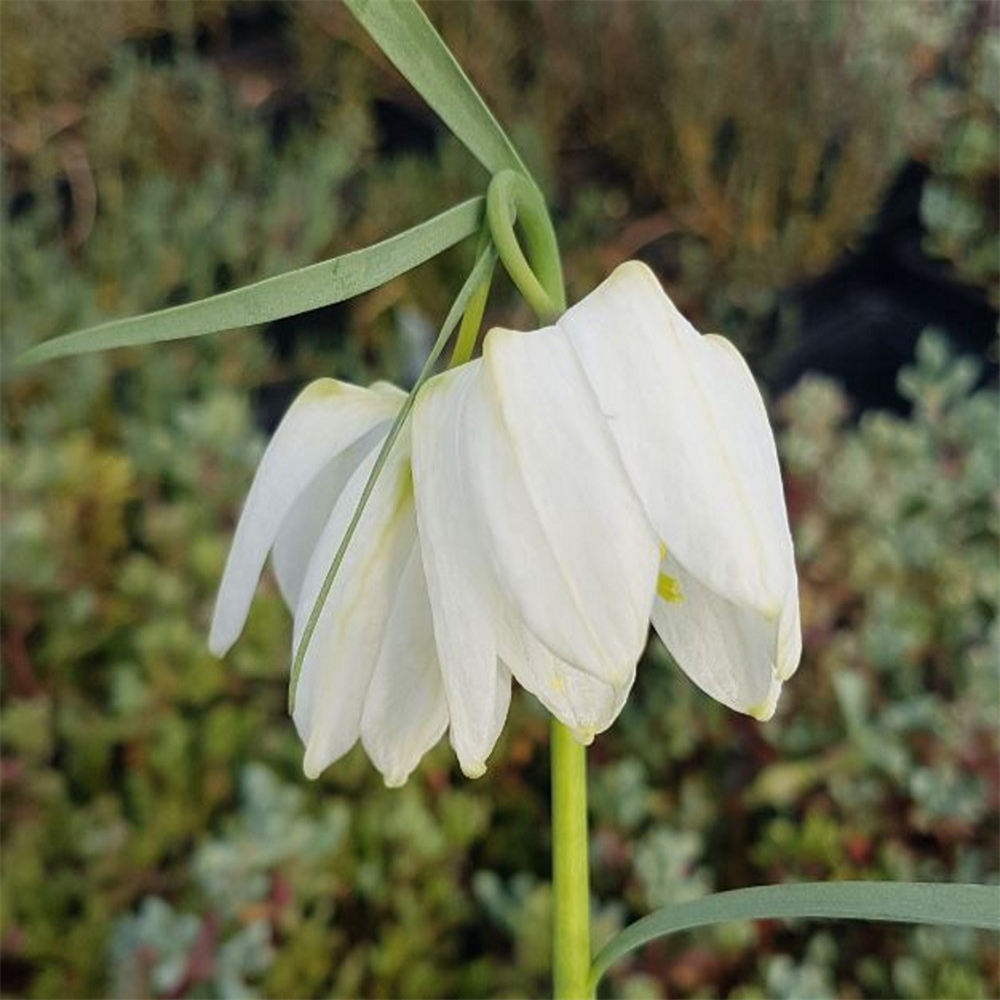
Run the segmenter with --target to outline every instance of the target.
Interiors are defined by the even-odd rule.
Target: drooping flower
[[[800,654],[796,577],[774,443],[759,394],[744,361],[724,339],[697,335],[643,265],[628,263],[551,327],[525,334],[495,328],[484,339],[483,357],[428,381],[389,457],[323,607],[299,679],[294,720],[306,745],[305,770],[315,776],[360,740],[389,784],[401,784],[446,728],[464,772],[480,775],[506,719],[513,676],[585,743],[615,720],[630,690],[651,621],[685,672],[710,695],[736,709],[767,718]],[[269,549],[282,594],[294,613],[296,647],[403,394],[383,384],[364,390],[323,379],[309,387],[292,406],[263,458],[239,524],[218,599],[210,646],[222,654],[238,636]]]

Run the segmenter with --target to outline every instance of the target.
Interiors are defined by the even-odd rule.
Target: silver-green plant
[[[545,324],[565,311],[560,255],[542,193],[514,147],[416,5],[406,0],[389,4],[352,0],[348,6],[376,43],[491,175],[484,195],[454,207],[404,233],[369,248],[206,299],[135,318],[106,323],[38,345],[23,356],[23,363],[35,363],[118,347],[145,345],[203,335],[265,322],[343,300],[379,286],[471,236],[478,235],[480,248],[475,264],[457,296],[417,383],[396,413],[296,644],[289,699],[294,707],[300,670],[353,536],[432,369],[457,328],[458,332],[452,362],[461,365],[473,351],[495,264],[502,261],[518,290]],[[963,927],[1000,928],[997,892],[989,886],[918,883],[811,883],[765,886],[700,896],[660,909],[622,931],[593,957],[590,948],[585,755],[560,722],[552,721],[554,980],[557,997],[594,995],[599,980],[611,964],[641,944],[676,931],[741,919],[814,917],[948,924]],[[685,598],[675,578],[661,572],[656,587],[664,602],[675,603]],[[649,852],[670,857],[687,849],[681,838],[651,845]],[[138,937],[163,923],[164,914],[151,911],[136,924]],[[776,691],[758,705],[743,707],[766,716],[773,708]],[[775,669],[778,683],[799,659],[789,653],[789,663]],[[767,569],[769,549],[760,550]]]

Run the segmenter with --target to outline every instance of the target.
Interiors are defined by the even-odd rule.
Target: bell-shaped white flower
[[[315,775],[360,741],[389,784],[401,784],[446,728],[464,772],[480,775],[506,719],[514,677],[585,743],[612,723],[626,700],[651,622],[691,679],[720,702],[762,718],[772,714],[782,682],[796,669],[801,649],[796,576],[774,442],[758,390],[740,355],[722,337],[702,337],[684,320],[644,265],[626,264],[551,327],[525,334],[495,328],[485,338],[482,358],[436,377],[423,387],[378,479],[316,622],[296,690],[294,719],[306,747],[305,771]],[[217,601],[210,646],[220,655],[236,640],[269,550],[282,594],[294,613],[296,650],[403,395],[385,384],[365,390],[322,379],[296,399],[263,457],[240,520]]]
[[[797,668],[801,647],[796,571],[774,440],[759,391],[743,359],[730,343],[719,336],[701,336],[675,307],[647,266],[629,261],[557,322],[586,374],[631,481],[663,546],[661,575],[652,616],[654,626],[680,666],[707,693],[732,708],[766,719],[773,713],[781,685]]]

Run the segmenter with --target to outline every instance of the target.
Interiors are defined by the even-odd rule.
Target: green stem
[[[474,290],[464,311],[453,351],[448,364],[449,369],[465,363],[471,359],[482,323],[493,277],[493,267],[491,266],[485,277]],[[490,238],[488,228],[484,228],[477,253],[477,257],[490,249]]]
[[[574,739],[568,729],[553,717],[551,727],[552,836],[554,915],[553,965],[555,1000],[580,1000],[591,997],[589,978],[591,954],[586,771],[585,748]]]
[[[519,291],[543,322],[553,322],[566,308],[561,262],[555,233],[543,198],[535,184],[522,174],[512,170],[504,170],[494,176],[488,189],[486,218],[497,253]],[[522,249],[515,231],[516,222],[524,236],[528,257]]]

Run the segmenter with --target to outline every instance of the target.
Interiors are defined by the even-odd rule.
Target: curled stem
[[[554,230],[542,196],[535,184],[522,173],[512,170],[502,170],[493,177],[488,190],[486,216],[491,236],[499,257],[517,288],[542,322],[551,322],[566,309],[561,262]],[[527,256],[522,248],[515,230],[515,223],[524,235]]]

